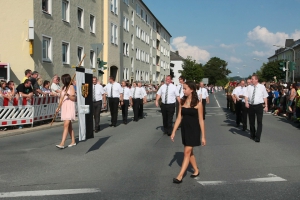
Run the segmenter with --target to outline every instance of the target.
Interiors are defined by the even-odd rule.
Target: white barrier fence
[[[59,101],[59,97],[53,97],[48,96],[44,97],[34,97],[30,99],[19,97],[21,98],[15,98],[11,100],[4,98],[0,97],[0,126],[11,126],[29,124],[33,125],[34,122],[43,121],[43,120],[52,119],[55,113]]]

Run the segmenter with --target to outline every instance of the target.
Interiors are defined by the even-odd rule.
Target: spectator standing
[[[50,88],[52,89],[50,90],[54,93],[56,93],[57,97],[61,92],[61,88],[59,84],[60,80],[60,79],[56,74],[52,79],[52,83]]]
[[[26,81],[24,80],[30,79],[32,72],[30,69],[26,69],[28,70],[25,70],[25,77],[23,78],[21,83],[24,83]]]

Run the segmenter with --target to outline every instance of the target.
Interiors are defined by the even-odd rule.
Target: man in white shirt
[[[180,101],[180,97],[179,92],[176,87],[176,86],[171,83],[172,79],[170,75],[168,75],[165,80],[166,80],[165,84],[160,87],[157,93],[156,98],[156,105],[158,108],[159,104],[160,97],[162,101],[161,110],[163,118],[164,133],[170,136],[173,130],[172,126],[173,118],[175,111],[175,106],[176,98],[179,103]]]
[[[206,104],[209,104],[209,95],[207,90],[204,86],[204,83],[202,82],[200,82],[200,87],[197,94],[199,99],[202,103],[203,107],[203,118],[205,121],[206,108]]]
[[[185,78],[182,76],[180,76],[179,79],[179,84],[177,86],[177,91],[178,89],[180,99],[184,96],[183,89],[183,85],[185,81]],[[176,98],[176,119],[178,115],[178,112],[180,100],[179,103]]]
[[[243,116],[242,113],[244,98],[244,90],[246,90],[245,86],[245,82],[243,79],[235,89],[234,88],[233,94],[236,101],[235,109],[236,119],[236,127],[239,127],[241,122],[243,122],[242,117]]]
[[[103,88],[100,84],[97,83],[97,77],[94,76],[93,79],[93,109],[94,121],[95,133],[98,133],[100,130],[100,115],[102,108],[102,106],[106,107],[106,99],[105,92]],[[103,106],[102,104],[103,101]]]
[[[108,126],[112,127],[116,127],[117,123],[118,113],[118,109],[119,101],[123,106],[123,90],[120,84],[116,82],[115,83],[115,78],[112,76],[109,77],[109,82],[104,88],[108,97],[109,101],[109,105],[111,116],[111,124]]]
[[[134,120],[134,122],[138,122],[139,118],[138,113],[139,115],[140,99],[141,95],[142,97],[142,91],[140,87],[138,87],[138,83],[136,82],[134,82],[131,89],[132,101],[132,105],[134,116],[133,122]]]
[[[130,89],[128,87],[128,83],[126,81],[122,81],[123,95],[123,105],[121,105],[122,113],[123,122],[126,126],[127,125],[128,111],[129,104],[132,104],[132,97],[131,97],[132,95]]]
[[[249,108],[247,108],[245,102],[245,97],[243,93],[242,98],[243,98],[242,107],[242,115],[243,115],[242,119],[243,127],[243,131],[246,131],[247,129],[247,124],[249,113]],[[247,79],[247,84],[243,90],[244,90],[243,92],[247,91],[248,87],[248,86],[252,85],[252,83],[251,79]],[[250,125],[250,120],[249,123]]]
[[[138,86],[141,90],[141,94],[139,98],[140,98],[139,105],[140,103],[139,107],[138,116],[139,119],[143,119],[144,117],[143,108],[143,104],[147,102],[147,93],[144,87],[142,87],[142,83],[140,82],[139,81]]]
[[[249,111],[250,131],[250,138],[254,140],[256,141],[254,142],[260,142],[262,127],[263,111],[267,112],[268,111],[268,107],[267,100],[268,94],[264,85],[258,83],[258,77],[257,75],[253,75],[251,79],[252,81],[252,85],[248,86],[246,91],[245,92],[244,97],[245,95],[245,104],[248,109],[249,107]],[[255,115],[257,118],[257,131],[255,128]],[[265,108],[263,108],[263,104],[265,104]]]

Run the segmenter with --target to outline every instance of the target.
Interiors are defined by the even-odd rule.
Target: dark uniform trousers
[[[111,124],[115,126],[116,125],[117,125],[118,112],[119,98],[114,98],[110,97],[109,100],[109,105],[111,116]]]
[[[173,129],[172,127],[174,112],[175,114],[175,103],[171,104],[163,104],[162,102],[161,111],[162,111],[163,123],[164,129],[164,133],[169,134],[171,134]]]
[[[240,124],[242,121],[242,101],[240,100],[238,101],[236,101],[235,109],[236,119],[236,124],[239,125],[240,125]]]
[[[124,124],[125,123],[127,123],[128,114],[129,100],[123,100],[123,105],[121,106],[122,112],[122,116]]]
[[[133,109],[134,117],[134,121],[138,121],[138,117],[140,104],[140,99],[139,98],[135,98],[131,100],[133,101]]]
[[[206,107],[206,99],[202,99],[203,113],[203,118],[205,121]]]
[[[138,117],[139,119],[143,119],[144,115],[143,114],[143,99],[139,99],[139,104]]]
[[[95,126],[95,131],[100,130],[100,124],[99,126],[100,120],[100,115],[102,107],[102,100],[97,101],[93,102],[93,107],[94,123],[95,121],[94,128]]]
[[[249,113],[249,108],[246,107],[244,102],[242,102],[242,117],[243,129],[246,130],[247,128],[247,121]]]
[[[176,98],[176,119],[178,117],[179,109],[179,103]]]
[[[259,104],[255,105],[250,105],[249,108],[249,112],[250,130],[250,134],[251,138],[255,139],[260,141],[262,129],[263,110],[263,104]],[[255,128],[255,117],[256,115],[257,123],[257,131]]]

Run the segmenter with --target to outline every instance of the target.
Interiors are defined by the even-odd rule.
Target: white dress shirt
[[[147,93],[144,87],[141,87],[141,94],[140,99],[143,99],[146,95],[147,97]]]
[[[183,89],[183,84],[179,84],[178,86],[177,84],[177,88],[179,93],[180,98],[182,98],[184,96]]]
[[[176,87],[176,86],[170,83],[168,87],[167,102],[165,102],[166,92],[167,88],[167,84],[162,85],[158,91],[157,94],[161,96],[162,102],[164,104],[172,104],[176,102],[176,98],[180,96],[179,93],[179,92]]]
[[[260,84],[255,85],[257,86],[251,85],[247,86],[247,88],[245,90],[244,96],[247,97],[248,97],[248,103],[254,105],[260,104],[264,103],[264,98],[267,98],[268,96],[268,94],[264,85]],[[255,95],[254,102],[252,102],[252,97],[254,89],[254,87],[256,87],[255,91]]]
[[[93,99],[94,97],[96,98],[92,100],[94,101],[98,101],[102,100],[102,95],[106,93],[105,92],[102,86],[103,85],[98,84],[94,84],[96,85],[93,85],[93,92],[95,92],[94,96],[93,94]]]
[[[140,99],[144,97],[143,94],[142,88],[138,87],[132,87],[131,90],[131,97],[134,99]]]
[[[108,83],[105,87],[105,89],[104,87],[106,93],[109,99],[110,98],[120,98],[120,94],[124,93],[123,92],[123,90],[120,84],[116,82],[112,83],[114,84]],[[111,86],[113,90],[113,94],[111,94]]]
[[[209,96],[208,92],[206,88],[201,88],[200,86],[200,88],[197,92],[197,94],[200,101],[200,98],[205,99]]]
[[[238,99],[239,100],[243,100],[241,101],[245,102],[244,98],[241,98],[238,96],[243,95],[244,97],[244,94],[247,88],[245,87],[240,86],[236,87],[233,91],[232,95],[235,95]]]
[[[128,87],[124,87],[122,88],[123,92],[123,99],[125,100],[129,100],[129,99],[131,95],[131,91]]]

